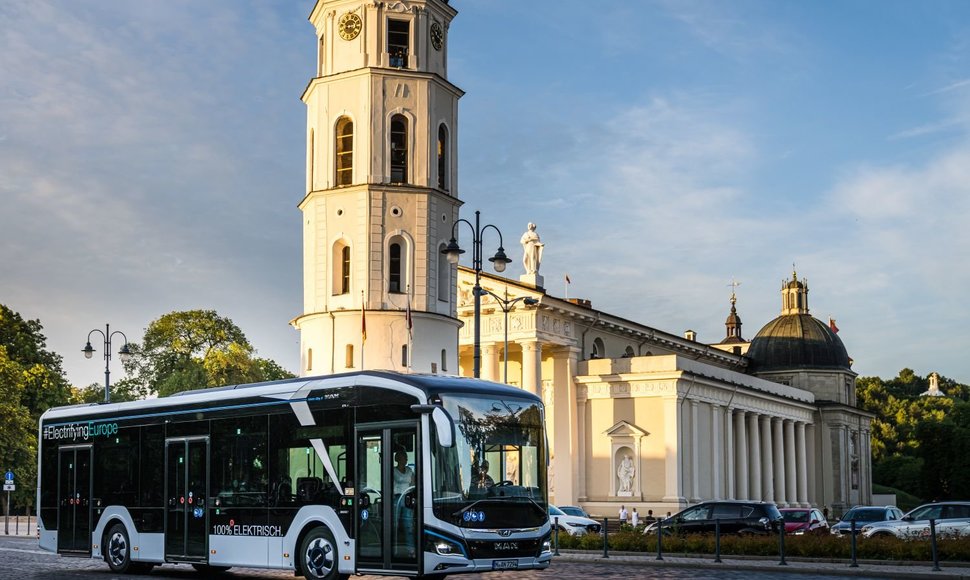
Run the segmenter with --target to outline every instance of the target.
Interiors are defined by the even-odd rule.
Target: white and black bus
[[[48,410],[40,419],[38,497],[40,547],[65,555],[103,558],[114,572],[142,572],[164,563],[189,564],[202,571],[224,570],[231,566],[288,569],[312,579],[344,578],[354,573],[436,578],[455,573],[546,568],[551,560],[546,476],[547,453],[542,401],[531,393],[503,385],[466,378],[363,372],[193,391],[154,400],[64,407]]]

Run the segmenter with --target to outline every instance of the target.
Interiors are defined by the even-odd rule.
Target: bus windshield
[[[455,445],[449,448],[439,447],[436,437],[432,437],[433,463],[432,497],[435,515],[441,519],[463,527],[480,528],[497,528],[538,526],[547,521],[546,502],[546,455],[541,406],[536,401],[507,398],[489,398],[454,395],[441,395],[442,405],[455,421]]]

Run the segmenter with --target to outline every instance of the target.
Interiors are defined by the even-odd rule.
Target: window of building
[[[353,121],[346,117],[343,117],[338,120],[336,128],[336,141],[335,148],[336,156],[335,160],[336,172],[336,186],[342,186],[351,185],[353,181]]]
[[[447,180],[448,165],[447,162],[447,149],[448,143],[447,134],[447,130],[444,124],[439,125],[437,146],[438,162],[438,180],[437,185],[439,189],[448,191]]]
[[[350,290],[351,254],[351,250],[349,244],[344,240],[339,240],[334,244],[332,260],[333,268],[333,278],[332,295],[341,295],[348,294]]]
[[[345,351],[345,368],[354,368],[354,348],[353,344],[347,344]]]
[[[593,351],[590,358],[596,359],[605,358],[605,347],[604,343],[602,339],[597,337],[593,342]]]
[[[401,68],[407,66],[409,50],[410,22],[406,20],[402,20],[388,19],[387,48],[390,66]]]
[[[452,285],[451,280],[451,265],[446,254],[439,250],[445,247],[443,245],[439,248],[438,257],[438,264],[437,297],[439,301],[444,302],[450,301],[450,294]]]
[[[402,115],[393,115],[391,122],[390,156],[391,170],[391,183],[407,183],[408,177],[408,120]]]
[[[402,345],[402,355],[401,364],[404,368],[409,366],[408,353],[408,345]]]
[[[392,293],[402,293],[404,290],[406,267],[406,261],[403,241],[399,236],[391,239],[388,250],[389,269],[388,276],[388,291]]]
[[[447,353],[446,349],[442,349],[441,352],[441,361],[440,365],[442,372],[447,372]]]
[[[313,353],[312,348],[307,350],[307,358],[306,369],[307,371],[311,371],[313,366]]]

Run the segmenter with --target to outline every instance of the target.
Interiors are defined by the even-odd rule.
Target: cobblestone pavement
[[[900,578],[970,578],[970,568],[946,568],[941,572],[931,572],[929,567],[879,566],[864,565],[857,569],[849,569],[844,563],[793,562],[782,568],[775,560],[726,560],[722,565],[698,558],[667,558],[659,564],[652,555],[614,555],[607,561],[589,553],[568,553],[558,557],[548,570],[460,575],[452,577],[470,580],[540,580],[639,579],[668,578],[679,579],[772,580],[786,578],[809,580],[833,579],[850,575],[859,579]],[[95,579],[162,578],[194,580],[203,577],[187,565],[167,565],[157,568],[149,575],[116,575],[111,573],[104,562],[98,560],[61,557],[39,550],[35,538],[0,537],[0,579],[22,580],[35,579]],[[293,579],[292,572],[278,570],[235,569],[219,577],[226,580],[239,579]],[[361,580],[378,580],[387,577],[361,576]]]

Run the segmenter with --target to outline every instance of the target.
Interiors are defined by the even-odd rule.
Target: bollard
[[[554,556],[560,556],[559,547],[559,518],[557,515],[555,518],[555,532],[554,530],[555,538],[555,547]]]
[[[658,536],[657,541],[657,555],[656,560],[663,560],[662,552],[663,524],[663,520],[658,518],[657,523],[657,532]]]
[[[603,523],[603,558],[607,559],[609,558],[608,551],[608,518],[604,518]]]
[[[780,524],[779,534],[780,550],[780,559],[779,566],[788,566],[785,557],[785,530],[784,519],[781,520],[777,520]]]
[[[857,560],[857,547],[856,520],[854,519],[850,521],[851,545],[851,560],[850,567],[856,568],[858,567]]]
[[[714,563],[722,563],[720,552],[720,520],[715,518],[715,556]]]
[[[19,537],[19,513],[16,517],[15,524],[15,535],[18,535]]]
[[[935,519],[929,519],[930,527],[931,543],[931,547],[933,562],[933,571],[941,571],[939,564],[938,554],[937,549],[936,534]]]

